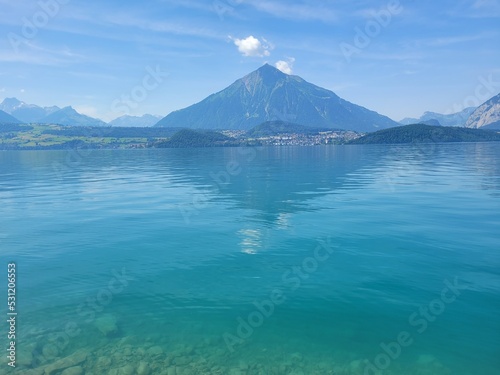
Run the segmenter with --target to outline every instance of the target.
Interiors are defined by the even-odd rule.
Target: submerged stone
[[[133,366],[129,364],[120,368],[118,372],[119,374],[120,375],[133,375],[135,374],[135,370]]]
[[[150,373],[150,369],[147,363],[142,361],[141,361],[138,366],[137,371],[136,369],[137,375],[149,375]]]
[[[118,327],[117,320],[115,316],[111,314],[106,314],[96,319],[95,324],[96,328],[106,337],[116,335],[118,332]]]
[[[16,360],[17,360],[17,364],[19,365],[28,367],[32,365],[33,359],[33,353],[27,350],[22,350],[18,352]]]
[[[164,351],[163,350],[160,346],[153,346],[147,350],[147,354],[151,356],[153,356],[162,355]]]
[[[88,353],[82,350],[80,350],[67,357],[61,359],[45,367],[44,372],[45,375],[52,375],[65,369],[79,365],[83,363],[87,359]]]

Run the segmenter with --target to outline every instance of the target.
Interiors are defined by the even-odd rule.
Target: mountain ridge
[[[13,97],[10,98],[5,98],[0,105],[0,110],[2,110],[16,118],[22,122],[26,123],[30,123],[37,122],[44,117],[61,109],[56,106],[47,107],[43,107],[33,104],[28,104]]]
[[[440,125],[445,126],[464,126],[466,122],[469,117],[474,111],[477,107],[468,107],[461,111],[456,113],[450,114],[444,114],[428,111],[424,112],[424,114],[419,118],[404,118],[398,122],[403,125],[417,124],[419,123],[424,124],[426,123],[431,124],[431,121],[434,120],[438,121]]]
[[[470,116],[465,125],[465,127],[470,128],[481,128],[496,129],[500,129],[500,93],[499,93],[488,100],[476,109]]]
[[[104,122],[104,121],[87,116],[79,113],[71,106],[67,106],[55,112],[50,114],[39,120],[40,123],[54,124],[58,124],[68,126],[91,126],[96,127],[105,126],[109,125]]]

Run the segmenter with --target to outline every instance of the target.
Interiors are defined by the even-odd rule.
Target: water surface
[[[500,147],[493,143],[475,144],[440,144],[409,146],[359,146],[153,150],[0,152],[0,249],[2,270],[15,261],[18,269],[18,368],[10,372],[4,357],[0,373],[30,374],[53,367],[56,375],[65,369],[61,359],[89,374],[334,374],[373,374],[377,368],[384,374],[497,375],[500,368],[500,252]],[[6,296],[6,286],[2,283],[1,295]]]

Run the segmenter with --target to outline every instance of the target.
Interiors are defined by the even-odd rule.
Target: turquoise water
[[[240,149],[0,152],[0,277],[7,279],[7,264],[15,261],[17,277],[17,367],[11,370],[4,355],[0,364],[0,374],[177,374],[328,374],[497,375],[500,368],[500,145],[488,144],[441,144],[413,146],[350,146]],[[6,317],[7,287],[2,280],[0,305]],[[8,348],[7,323],[3,323],[1,343]]]

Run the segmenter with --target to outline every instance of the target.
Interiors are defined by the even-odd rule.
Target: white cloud
[[[286,74],[292,74],[293,70],[293,63],[295,62],[295,58],[291,57],[293,58],[287,58],[287,61],[281,60],[275,63],[275,67],[281,71]]]
[[[230,37],[238,48],[239,52],[244,56],[249,57],[259,57],[270,56],[270,51],[272,47],[266,40],[262,38],[262,42],[258,39],[251,35],[244,39],[240,39],[236,38],[234,39]]]

